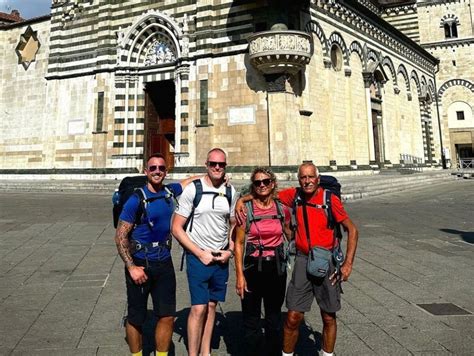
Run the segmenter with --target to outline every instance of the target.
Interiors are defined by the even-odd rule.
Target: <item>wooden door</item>
[[[160,153],[164,156],[167,167],[171,170],[174,166],[174,156],[172,148],[175,146],[175,128],[174,107],[175,96],[174,83],[171,81],[166,81],[162,82],[152,83],[147,84],[145,94],[145,141],[144,146],[146,153],[145,158],[154,153]]]

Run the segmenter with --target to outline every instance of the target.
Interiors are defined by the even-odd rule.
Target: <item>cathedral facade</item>
[[[451,127],[450,112],[465,110],[465,123],[472,121],[472,98],[459,105],[458,95],[472,94],[472,79],[465,79],[466,85],[438,78],[443,73],[444,63],[432,42],[422,43],[426,35],[434,36],[433,31],[421,27],[433,16],[421,11],[423,4],[385,4],[375,1],[314,0],[244,1],[216,0],[192,1],[157,1],[53,0],[50,16],[4,25],[0,31],[0,42],[3,48],[0,64],[2,82],[1,97],[0,171],[11,172],[35,169],[46,172],[133,172],[142,170],[144,156],[160,151],[175,172],[189,172],[204,164],[208,149],[218,146],[227,151],[232,171],[247,171],[254,165],[269,165],[280,171],[291,171],[303,161],[312,161],[326,171],[368,171],[414,163],[429,167],[440,167],[464,138],[465,132]],[[420,30],[414,35],[396,23],[396,19],[411,13],[415,9]],[[454,107],[443,99],[445,94],[457,103]],[[469,26],[464,14],[459,14],[459,21]],[[469,64],[459,61],[458,68],[466,69]]]
[[[419,44],[440,61],[436,69],[436,98],[438,102],[437,108],[442,122],[444,135],[443,150],[447,163],[453,167],[463,159],[474,159],[474,48],[474,10],[472,1],[461,1],[404,1],[384,7],[381,11],[381,16]]]

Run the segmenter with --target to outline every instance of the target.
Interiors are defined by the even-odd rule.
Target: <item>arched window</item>
[[[458,37],[457,28],[457,24],[454,22],[449,22],[451,23],[446,23],[444,24],[445,38],[456,38]]]
[[[342,67],[343,57],[342,51],[340,47],[336,44],[333,44],[331,48],[331,53],[330,51],[331,58],[331,62],[332,66],[335,71],[340,71]]]
[[[450,38],[451,36],[451,29],[449,24],[445,22],[444,27],[445,38]]]
[[[451,30],[452,36],[453,38],[457,38],[458,37],[457,28],[457,24],[454,22],[452,22],[451,25]]]
[[[457,38],[458,36],[458,32],[457,27],[459,26],[459,22],[458,18],[454,15],[450,14],[452,15],[446,15],[442,18],[440,26],[444,29],[445,38],[448,39],[453,38]]]

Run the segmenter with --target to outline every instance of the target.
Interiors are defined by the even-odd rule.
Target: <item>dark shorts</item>
[[[324,278],[315,278],[307,275],[306,271],[306,267],[308,256],[301,254],[297,254],[295,260],[293,272],[291,280],[288,286],[287,293],[286,305],[289,310],[301,312],[306,312],[310,311],[313,300],[315,298],[321,310],[330,313],[338,312],[341,308],[340,296],[341,292],[340,284],[332,285],[328,278],[334,271],[335,267],[331,263],[329,274]]]
[[[139,285],[134,283],[127,269],[125,269],[125,274],[127,291],[128,309],[128,314],[127,319],[130,323],[140,326],[144,324],[146,318],[148,297],[151,293],[154,315],[157,317],[174,316],[176,312],[176,279],[172,259],[169,258],[162,261],[149,261],[149,266],[144,270],[148,278],[146,283]],[[145,266],[146,264],[144,260],[134,259],[136,266]]]
[[[229,263],[223,264],[218,263],[205,266],[195,255],[188,253],[186,255],[186,265],[189,289],[191,298],[191,305],[200,305],[207,304],[211,301],[224,302],[226,293],[229,274]]]

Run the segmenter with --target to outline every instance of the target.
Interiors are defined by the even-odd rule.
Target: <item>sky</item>
[[[9,13],[15,9],[19,11],[21,17],[27,19],[44,15],[50,14],[50,9],[52,0],[0,0],[0,12]]]

